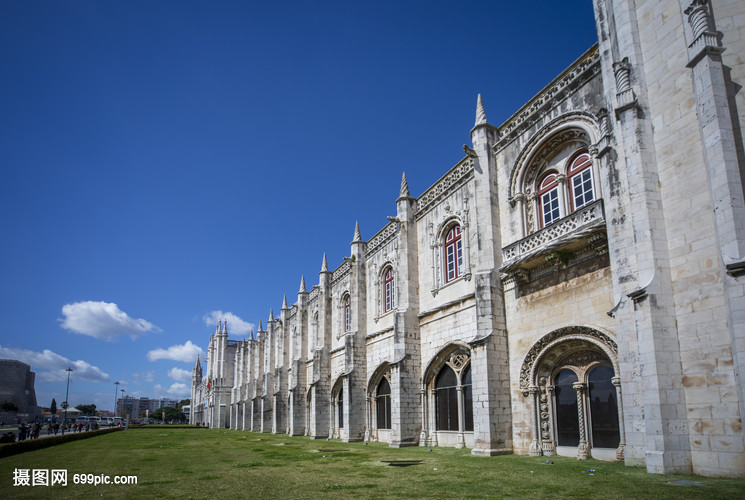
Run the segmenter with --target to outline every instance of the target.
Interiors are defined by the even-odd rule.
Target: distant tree
[[[183,399],[178,403],[176,407],[179,409],[180,409],[185,405],[190,405],[190,399]]]
[[[16,404],[10,401],[3,401],[0,405],[0,411],[7,412],[17,412],[18,408]]]
[[[56,399],[53,398],[53,399],[50,406],[50,412],[52,416],[55,416],[57,411],[57,408]]]
[[[84,415],[95,415],[96,413],[96,405],[94,404],[89,404],[87,405],[79,405],[75,407],[76,409],[80,410],[83,414]]]
[[[182,411],[175,407],[162,407],[153,412],[151,416],[160,420],[165,412],[165,420],[170,421],[185,422],[186,418]]]

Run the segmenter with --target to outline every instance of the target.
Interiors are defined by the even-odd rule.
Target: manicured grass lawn
[[[724,499],[745,498],[745,479],[718,479],[694,477],[649,475],[642,468],[626,467],[621,464],[556,457],[529,457],[521,456],[473,457],[469,451],[444,448],[416,448],[393,449],[383,444],[348,443],[226,430],[189,429],[162,426],[118,432],[0,459],[0,498],[298,498],[455,498],[474,497],[547,499],[568,497],[613,499],[664,498],[719,498]],[[14,469],[68,469],[68,486],[13,487]],[[73,474],[138,475],[138,485],[73,485]],[[672,485],[667,482],[683,479],[704,482],[706,485]],[[412,466],[389,466],[386,461],[422,461]]]

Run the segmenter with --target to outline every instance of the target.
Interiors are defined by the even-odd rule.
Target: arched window
[[[446,365],[436,377],[435,386],[436,430],[459,430],[458,417],[457,390],[457,378],[453,369]]]
[[[572,212],[579,209],[595,200],[595,194],[593,184],[591,156],[587,153],[582,153],[575,158],[570,165],[567,172],[567,176],[570,180],[569,184],[571,192],[570,198]]]
[[[395,278],[394,274],[393,269],[389,267],[384,275],[384,312],[387,312],[393,310],[395,306]]]
[[[473,414],[473,402],[472,391],[471,370],[470,363],[465,369],[461,376],[463,389],[462,390],[463,395],[464,413],[465,418],[464,425],[464,431],[474,431]]]
[[[377,429],[391,429],[391,392],[390,385],[387,379],[383,376],[377,387],[375,400],[376,408]]]
[[[538,183],[537,190],[541,227],[544,227],[558,220],[561,216],[559,195],[558,176],[554,171],[543,176]]]
[[[612,367],[605,365],[599,365],[591,370],[588,377],[588,387],[589,391],[592,446],[602,448],[618,448],[620,437],[617,396],[616,390],[611,381],[614,375]]]
[[[579,443],[579,422],[578,417],[577,394],[573,385],[578,381],[578,376],[571,370],[565,369],[560,371],[555,380],[556,415],[557,443],[560,446],[577,446]]]
[[[446,278],[446,282],[452,281],[458,278],[462,273],[462,256],[461,233],[461,227],[458,225],[454,225],[448,232],[445,241]]]
[[[338,392],[337,400],[338,416],[338,428],[344,428],[344,416],[343,393],[343,385]]]
[[[347,293],[344,303],[344,331],[349,332],[351,328],[351,297]]]

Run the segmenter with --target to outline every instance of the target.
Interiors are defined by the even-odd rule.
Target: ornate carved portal
[[[521,370],[520,384],[530,412],[531,443],[528,450],[531,456],[556,454],[558,446],[564,453],[575,449],[578,460],[592,456],[592,449],[614,449],[616,460],[622,460],[625,443],[623,433],[624,429],[618,368],[616,343],[607,335],[586,327],[569,327],[551,333],[539,340],[527,354]]]

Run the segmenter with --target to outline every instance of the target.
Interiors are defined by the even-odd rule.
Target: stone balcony
[[[607,238],[605,232],[606,224],[602,200],[598,200],[540,230],[502,249],[503,263],[499,270],[503,275],[503,281],[530,281],[530,277],[535,271],[553,268],[562,268],[585,259],[578,259],[578,257],[590,253],[595,255],[607,252]]]

